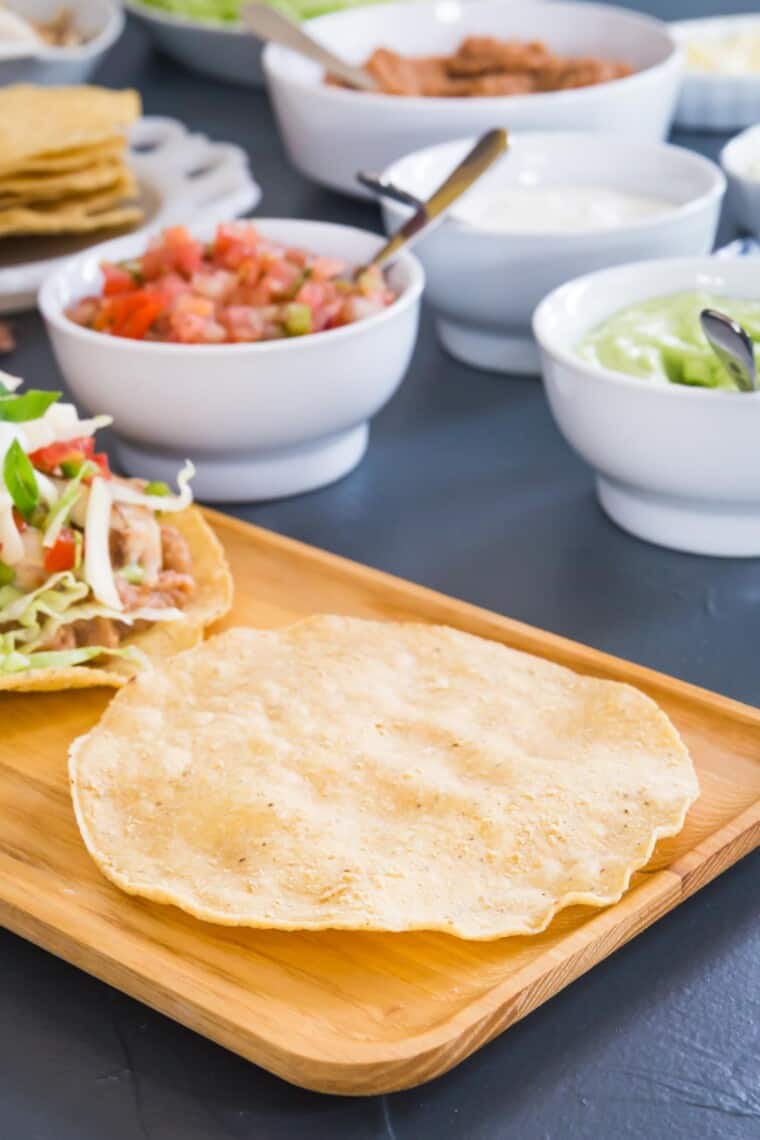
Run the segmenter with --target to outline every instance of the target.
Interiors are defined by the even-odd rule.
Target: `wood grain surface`
[[[603,911],[578,906],[562,912],[543,935],[472,944],[442,934],[290,933],[223,928],[201,923],[175,909],[124,896],[101,875],[85,851],[73,818],[67,779],[67,744],[90,728],[112,695],[104,691],[0,696],[0,922],[17,933],[295,1084],[334,1094],[374,1094],[413,1086],[445,1072],[619,947],[760,843],[760,711],[218,514],[208,513],[231,559],[237,592],[234,611],[225,624],[276,626],[316,611],[442,622],[560,662],[582,672],[629,681],[648,692],[669,713],[691,749],[702,789],[680,836],[663,842],[620,903]]]

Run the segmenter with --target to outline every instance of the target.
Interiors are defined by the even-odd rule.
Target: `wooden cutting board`
[[[557,661],[580,671],[631,682],[652,695],[673,719],[691,749],[702,791],[680,836],[663,842],[620,903],[603,911],[578,906],[562,912],[544,935],[471,943],[440,934],[287,933],[213,927],[171,908],[128,897],[105,880],[87,855],[75,824],[67,784],[67,747],[72,738],[90,728],[110,699],[107,691],[0,696],[0,922],[8,928],[293,1083],[329,1093],[368,1094],[407,1088],[445,1072],[663,915],[760,843],[760,711],[234,520],[209,513],[231,561],[238,595],[229,623],[274,627],[315,611],[445,623]]]

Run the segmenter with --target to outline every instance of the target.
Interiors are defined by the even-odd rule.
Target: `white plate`
[[[738,130],[760,122],[760,73],[732,75],[691,71],[687,66],[675,117],[676,125],[683,128],[716,131]],[[669,25],[676,42],[683,45],[731,36],[749,27],[760,35],[760,15],[747,14],[676,22]]]
[[[263,76],[261,68],[261,42],[245,30],[241,24],[205,21],[154,9],[136,0],[124,0],[125,8],[148,27],[156,43],[168,55],[190,69],[213,78],[257,88],[263,86]]]
[[[240,216],[255,207],[261,198],[261,191],[251,174],[245,153],[236,146],[213,142],[203,135],[191,133],[180,123],[170,118],[146,117],[135,123],[130,134],[130,165],[138,179],[145,219],[135,233],[145,233],[176,223],[203,223],[220,221]],[[35,308],[37,292],[47,276],[71,256],[114,236],[112,232],[85,235],[3,238],[0,242],[0,313],[5,314]]]

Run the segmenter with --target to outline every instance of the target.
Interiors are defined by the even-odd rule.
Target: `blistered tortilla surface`
[[[171,517],[172,525],[176,525],[186,539],[192,559],[195,591],[185,608],[181,620],[156,624],[124,639],[123,646],[134,645],[146,656],[149,665],[158,663],[164,658],[197,645],[203,638],[204,629],[227,613],[232,603],[233,583],[221,544],[197,508],[191,508]],[[0,691],[51,691],[105,686],[117,688],[123,686],[139,669],[134,663],[126,659],[113,657],[104,666],[84,665],[33,670],[0,675]]]
[[[699,789],[689,754],[668,718],[648,697],[627,685],[585,677],[543,660],[448,628],[321,616],[278,631],[230,630],[169,662],[118,693],[95,729],[71,747],[70,778],[76,815],[85,844],[105,875],[127,892],[178,906],[201,919],[225,924],[284,929],[439,930],[473,940],[539,932],[568,904],[606,905],[620,899],[633,871],[648,862],[657,838],[677,833]]]

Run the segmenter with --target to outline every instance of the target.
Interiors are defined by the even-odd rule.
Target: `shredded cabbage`
[[[179,493],[175,496],[149,495],[126,483],[114,482],[111,487],[111,494],[114,501],[145,507],[156,512],[174,512],[184,510],[192,504],[193,499],[190,483],[196,472],[195,466],[187,459],[177,478]]]
[[[24,546],[13,516],[13,501],[10,495],[4,489],[0,489],[0,556],[5,563],[12,566],[17,564],[23,560],[25,552]]]
[[[43,547],[48,548],[54,546],[67,519],[77,502],[80,495],[82,481],[85,476],[92,473],[95,465],[84,463],[77,474],[71,479],[59,499],[56,492],[57,501],[53,500],[54,505],[48,515],[43,540]]]
[[[22,379],[0,369],[0,382],[6,390],[8,392],[13,392],[23,383]]]
[[[114,610],[121,611],[123,607],[116,587],[110,555],[109,542],[110,519],[112,502],[110,489],[103,478],[95,478],[91,485],[87,511],[85,534],[84,578],[89,584],[95,597],[98,601]]]

